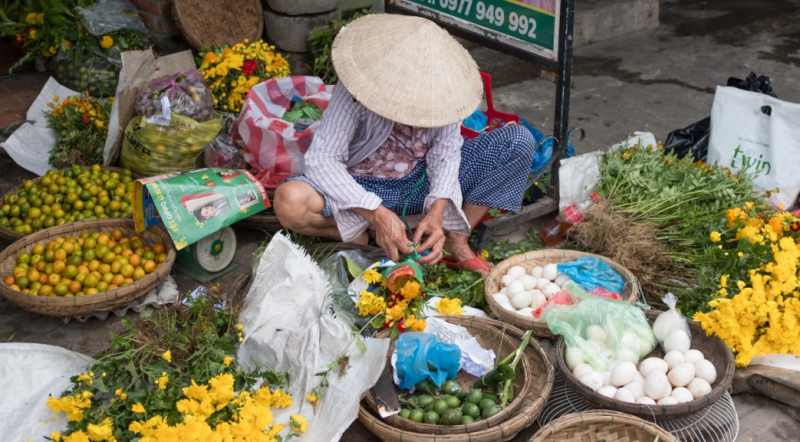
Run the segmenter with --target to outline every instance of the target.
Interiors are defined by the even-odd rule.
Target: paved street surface
[[[602,149],[622,139],[634,130],[649,130],[663,141],[671,130],[683,127],[709,115],[716,85],[724,85],[729,76],[743,78],[752,71],[770,76],[779,99],[800,103],[800,0],[714,0],[661,0],[661,26],[656,29],[576,48],[570,124],[585,128],[587,136],[584,141],[573,140],[579,152]],[[120,329],[119,318],[68,323],[23,312],[4,300],[0,300],[0,341],[35,342],[57,345],[89,355],[101,353],[109,344],[110,332]],[[552,130],[554,87],[548,81],[531,79],[533,69],[524,63],[483,48],[473,48],[471,52],[482,68],[493,75],[495,100],[498,109],[522,115],[536,125]],[[759,396],[742,395],[734,397],[742,426],[737,442],[800,441],[800,411]],[[0,106],[0,129],[23,116],[29,102],[46,79],[46,74],[24,74],[0,80],[0,95],[6,98]],[[251,254],[266,237],[262,232],[238,230],[239,246],[236,259],[241,265],[237,271],[222,278],[221,285],[229,284],[250,268]],[[0,195],[33,175],[19,168],[3,153],[0,157]],[[377,438],[356,421],[343,437],[344,442],[378,442]],[[181,290],[188,291],[196,287],[196,283],[180,274],[177,278]],[[526,441],[536,429],[532,428],[515,437],[514,441]],[[514,234],[521,235],[527,226],[520,226]]]

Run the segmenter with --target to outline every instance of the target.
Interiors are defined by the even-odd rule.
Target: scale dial
[[[226,227],[198,241],[195,245],[194,252],[196,263],[205,271],[211,273],[222,271],[233,261],[237,246],[237,241],[234,230],[230,227]]]

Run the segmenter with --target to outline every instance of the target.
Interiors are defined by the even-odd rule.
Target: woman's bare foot
[[[472,259],[478,256],[470,247],[468,241],[468,237],[449,232],[446,239],[445,248],[450,255],[450,259],[456,262],[459,262]],[[479,273],[483,276],[487,276],[489,272],[482,269],[473,270]],[[495,267],[492,263],[486,262],[490,270]]]

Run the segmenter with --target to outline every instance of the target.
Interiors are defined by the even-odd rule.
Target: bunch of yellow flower
[[[393,334],[407,330],[414,331],[424,331],[427,323],[419,317],[427,296],[416,279],[410,279],[404,283],[397,293],[391,293],[387,287],[383,278],[376,268],[372,268],[362,272],[361,279],[366,282],[371,290],[362,290],[356,303],[360,316],[373,316],[373,327],[393,328]]]
[[[270,78],[283,77],[290,75],[288,61],[279,53],[275,52],[275,47],[269,45],[261,40],[250,43],[246,40],[231,47],[213,47],[212,50],[200,53],[197,59],[198,68],[203,74],[211,89],[214,96],[214,106],[221,111],[236,113],[240,111],[247,94],[252,87]]]
[[[715,252],[722,262],[727,262],[726,273],[721,276],[716,298],[709,302],[710,312],[697,312],[694,317],[709,335],[714,335],[725,341],[735,353],[737,366],[747,366],[755,356],[778,353],[800,355],[800,299],[798,287],[798,272],[800,268],[799,219],[786,212],[775,212],[748,202],[744,207],[729,209],[726,214],[727,226],[731,230],[722,234],[712,231],[712,238],[729,236],[725,244],[734,248],[725,248],[721,243]],[[735,288],[731,282],[736,279]]]
[[[48,127],[54,130],[57,135],[55,148],[51,151],[50,164],[58,169],[67,168],[75,164],[82,165],[88,165],[102,163],[102,156],[108,129],[107,125],[113,98],[105,99],[91,97],[87,93],[79,96],[68,97],[62,101],[56,96],[46,105],[52,110],[45,113],[48,123]]]

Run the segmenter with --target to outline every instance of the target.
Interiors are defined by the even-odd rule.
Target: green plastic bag
[[[194,169],[197,156],[205,152],[205,146],[215,138],[222,128],[222,117],[218,113],[213,119],[203,122],[198,122],[189,117],[172,113],[169,118],[169,125],[163,125],[158,122],[150,122],[143,116],[133,118],[126,127],[121,150],[120,163],[124,167],[145,176],[151,176]]]
[[[602,372],[611,370],[618,362],[628,360],[635,364],[655,348],[657,341],[642,310],[624,301],[617,301],[590,295],[570,281],[565,288],[572,294],[573,305],[554,305],[544,311],[542,318],[548,325],[553,334],[564,336],[568,352],[577,353],[572,347],[580,351],[582,362],[589,364],[594,370]],[[589,339],[599,337],[604,339]]]

